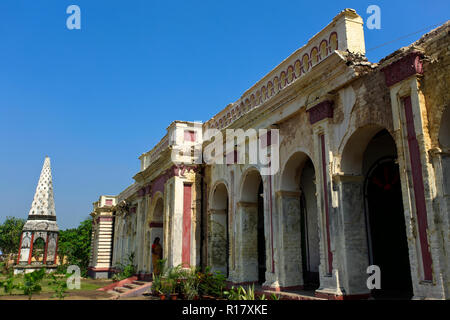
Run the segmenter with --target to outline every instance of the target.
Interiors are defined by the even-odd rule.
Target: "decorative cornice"
[[[222,129],[229,126],[230,124],[258,106],[274,97],[284,89],[288,87],[309,72],[314,66],[319,64],[341,47],[336,30],[332,29],[328,34],[322,34],[322,38],[313,38],[303,47],[295,52],[267,75],[248,90],[244,94],[239,100],[234,103],[230,104],[206,123],[206,128]]]
[[[326,100],[322,102],[307,110],[309,114],[310,118],[310,124],[314,124],[324,119],[329,118],[333,118],[333,101],[331,100]]]
[[[384,73],[386,85],[390,87],[403,80],[413,75],[423,74],[423,64],[421,58],[423,58],[423,54],[418,51],[413,51],[400,59],[383,68],[381,71]]]

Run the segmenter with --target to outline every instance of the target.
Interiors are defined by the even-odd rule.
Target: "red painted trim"
[[[56,244],[54,257],[53,264],[56,264],[57,263],[58,255],[58,248],[59,238],[59,234],[57,234],[56,240]],[[63,263],[63,261],[60,262]]]
[[[339,301],[348,300],[364,300],[369,299],[371,295],[370,294],[366,294],[346,295],[339,295],[323,293],[319,292],[315,292],[315,297],[330,300],[341,300]]]
[[[411,97],[409,96],[403,99],[405,111],[406,122],[408,142],[410,156],[410,160],[412,172],[413,185],[418,226],[419,232],[419,236],[421,247],[423,268],[424,272],[424,280],[432,281],[432,262],[427,235],[428,224],[427,219],[427,211],[426,207],[424,186],[420,154],[420,150],[416,135],[414,123],[414,118],[412,108]]]
[[[97,221],[104,222],[106,221],[107,222],[113,221],[113,218],[111,217],[101,217],[97,218],[100,219]]]
[[[136,276],[132,276],[132,277],[116,282],[102,288],[97,289],[97,291],[107,291],[112,290],[116,287],[119,287],[125,285],[123,284],[128,284],[133,282],[134,281],[135,281],[139,278]]]
[[[333,118],[333,101],[329,100],[326,100],[314,106],[307,110],[307,112],[309,115],[310,120],[310,124],[314,124],[324,119],[329,118]]]
[[[43,264],[46,264],[47,258],[48,242],[49,238],[49,234],[47,232],[46,239],[45,248],[44,253]]]
[[[28,264],[31,264],[32,254],[34,238],[34,233],[32,233],[30,245],[30,249],[28,261]]]
[[[325,138],[323,134],[321,134],[320,137],[321,148],[322,162],[323,189],[324,197],[324,203],[326,222],[327,247],[328,259],[328,273],[332,274],[332,268],[333,256],[331,250],[330,242],[329,219],[329,205],[328,200],[327,177],[326,155],[325,150]]]
[[[400,59],[394,62],[381,70],[384,73],[386,85],[389,87],[413,75],[419,74],[423,74],[423,64],[421,59],[423,55],[419,52],[415,51],[406,55]]]
[[[339,49],[339,41],[337,32],[332,32],[329,37],[328,42],[328,43],[330,46],[330,53],[332,53],[334,51]],[[332,35],[336,34],[334,35],[336,35],[336,48],[331,48],[331,39]]]
[[[264,290],[268,290],[277,292],[290,291],[299,291],[304,289],[304,286],[302,285],[297,285],[299,286],[295,286],[279,287],[281,286],[276,287],[262,286],[263,291]]]
[[[184,130],[184,140],[190,142],[195,142],[196,140],[196,132],[192,130]]]
[[[182,233],[183,231],[182,240],[182,264],[186,267],[190,267],[190,258],[191,230],[191,207],[192,203],[191,199],[192,193],[192,184],[184,184],[183,187],[183,226]]]
[[[23,231],[20,238],[19,247],[19,249],[17,261],[17,264],[19,264],[20,260],[21,253],[21,249],[23,236]]]
[[[89,267],[88,270],[98,272],[110,271],[114,271],[114,269],[110,268],[101,268]]]
[[[302,61],[299,59],[297,59],[294,63],[294,71],[296,75],[296,78],[299,78],[301,76],[302,72]],[[296,67],[298,61],[299,65],[299,74],[296,74],[296,70],[295,65]]]

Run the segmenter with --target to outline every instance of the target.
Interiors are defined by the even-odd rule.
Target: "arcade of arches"
[[[450,255],[450,113],[448,89],[450,82],[450,23],[446,23],[411,45],[374,64],[366,60],[362,20],[353,9],[340,12],[325,28],[231,104],[204,124],[176,120],[167,129],[167,133],[154,148],[140,156],[141,169],[134,177],[134,183],[116,196],[101,196],[93,212],[96,233],[102,243],[91,261],[91,275],[98,276],[110,272],[134,252],[139,278],[151,279],[152,265],[150,249],[155,238],[160,237],[168,266],[208,266],[223,273],[232,284],[256,283],[265,288],[282,291],[305,290],[327,299],[361,299],[370,297],[396,299],[450,299]],[[278,148],[280,166],[274,174],[267,175],[264,164],[238,163],[237,158],[249,159],[248,151],[235,148],[233,162],[200,163],[195,161],[195,147],[209,148],[214,142],[202,138],[202,133],[211,128],[228,135],[227,129],[278,129],[280,139],[266,142]],[[381,273],[381,289],[368,286],[368,266],[377,265]],[[214,158],[232,158],[234,152],[216,152]],[[99,262],[96,257],[104,257],[109,263]]]

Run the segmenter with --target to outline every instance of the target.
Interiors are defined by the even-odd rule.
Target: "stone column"
[[[219,271],[226,276],[228,255],[227,244],[227,214],[226,210],[222,210],[210,209],[208,213],[208,265],[211,266],[213,271]]]
[[[145,191],[141,191],[140,198],[138,202],[138,205],[136,221],[137,221],[136,226],[136,255],[137,273],[145,273],[144,258],[145,234],[145,219],[147,208],[147,203],[145,195]]]
[[[341,258],[336,261],[336,263],[339,274],[340,285],[345,295],[365,295],[369,296],[370,292],[366,284],[367,279],[369,275],[366,272],[369,263],[367,241],[364,201],[364,176],[342,175],[335,175],[333,178],[337,188],[337,194],[339,206],[335,209],[337,227],[335,236],[336,246],[335,254]]]
[[[329,133],[329,123],[334,114],[333,107],[334,103],[333,101],[334,97],[330,95],[325,95],[318,100],[313,106],[306,108],[309,114],[310,122],[313,127],[313,138],[315,153],[314,162],[317,166],[316,172],[317,182],[316,186],[317,190],[317,205],[319,221],[320,243],[320,263],[319,267],[320,287],[316,291],[316,296],[334,299],[341,299],[344,294],[341,289],[339,277],[340,256],[336,254],[336,237],[339,232],[339,225],[336,224],[337,220],[335,207],[339,206],[336,199],[333,199],[333,182],[331,178],[333,170],[332,165],[333,155],[330,146],[332,143]]]
[[[280,288],[298,287],[303,287],[302,255],[301,250],[301,225],[300,200],[301,192],[279,191],[276,194],[277,198],[279,221],[279,239],[280,261],[276,270]]]
[[[236,283],[249,282],[254,282],[258,281],[258,268],[257,235],[257,229],[258,207],[257,203],[239,202],[238,201],[236,211],[236,267],[232,281]]]
[[[438,228],[437,236],[442,244],[440,255],[440,260],[442,261],[441,270],[444,286],[444,291],[445,299],[450,299],[450,241],[447,239],[450,239],[450,149],[443,150],[438,148],[431,150],[431,155],[435,172],[437,192],[436,200],[439,210],[436,210],[437,218],[437,230]]]

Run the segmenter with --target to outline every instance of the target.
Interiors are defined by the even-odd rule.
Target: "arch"
[[[163,221],[164,209],[164,200],[163,195],[161,191],[157,191],[154,195],[152,199],[149,212],[148,211],[147,224],[148,224],[155,221],[161,222]]]
[[[40,236],[35,239],[34,240],[32,251],[32,257],[34,258],[34,262],[37,263],[43,263],[44,257],[44,253],[46,242],[41,236]]]
[[[306,153],[302,150],[295,150],[288,158],[288,159],[284,165],[281,177],[281,181],[280,190],[287,191],[299,191],[300,176],[304,165],[308,160],[312,161],[311,157]],[[314,163],[313,166],[315,168]]]
[[[160,190],[154,194],[149,207],[144,234],[144,239],[145,243],[144,248],[144,267],[147,272],[152,273],[154,270],[154,265],[153,256],[151,252],[152,245],[157,236],[160,240],[160,245],[164,248],[164,234],[163,230],[164,212],[164,199],[163,194]],[[163,259],[164,257],[164,249],[163,251]]]
[[[342,250],[349,254],[342,254],[350,272],[348,276],[351,280],[344,289],[348,292],[369,292],[366,285],[367,277],[366,268],[372,264],[380,266],[382,273],[381,282],[381,289],[371,293],[375,296],[387,288],[393,283],[400,283],[401,277],[410,275],[409,254],[406,232],[405,214],[403,208],[403,200],[401,186],[400,171],[397,164],[397,148],[395,140],[387,128],[377,124],[372,124],[359,127],[353,131],[343,143],[340,166],[341,174],[336,177],[341,200],[338,206],[343,220],[348,222],[343,234],[345,245]]]
[[[210,202],[208,220],[208,262],[214,271],[219,271],[228,277],[229,275],[229,210],[228,212],[229,202],[228,190],[224,182],[217,182],[213,188]]]
[[[258,199],[258,193],[254,191],[257,190],[260,182],[262,182],[262,179],[258,169],[252,166],[246,170],[242,176],[241,184],[240,189],[240,201],[245,202],[257,203]]]
[[[387,130],[386,128],[380,125],[376,124],[370,124],[365,126],[357,128],[348,138],[346,141],[342,141],[344,146],[341,152],[340,171],[346,174],[357,175],[361,175],[363,170],[363,158],[365,150],[369,143],[375,135],[383,130]]]
[[[224,187],[227,194],[229,194],[229,190],[227,182],[223,179],[221,179],[216,181],[215,181],[208,196],[209,201],[208,206],[210,208],[215,209],[219,209],[221,208],[216,208],[213,200],[214,198],[215,193],[218,188],[220,188]],[[224,205],[220,206],[223,207],[223,206]]]
[[[242,268],[241,273],[241,280],[247,282],[257,282],[261,284],[265,282],[265,275],[268,262],[266,251],[267,245],[265,233],[264,187],[263,180],[258,170],[254,167],[249,167],[242,176],[241,185],[241,196],[238,204],[239,216],[239,222],[238,239],[240,253],[238,254]]]
[[[450,149],[450,107],[447,107],[443,113],[440,124],[438,140],[439,140],[439,145],[441,148]]]
[[[291,287],[302,286],[306,289],[317,289],[319,284],[320,244],[319,221],[319,215],[317,201],[316,173],[314,165],[311,159],[305,152],[296,150],[288,159],[283,168],[280,185],[281,190],[278,194],[279,211],[281,232],[285,238],[289,239],[289,242],[281,241],[282,268],[286,271],[284,276],[282,276],[282,286]]]
[[[372,295],[383,297],[394,295],[408,299],[412,297],[412,287],[408,245],[399,166],[397,162],[397,150],[394,139],[387,130],[380,130],[370,141],[364,151],[362,170],[364,177],[364,209],[367,245],[369,264],[379,266],[382,272],[381,283],[381,290],[375,290]]]

